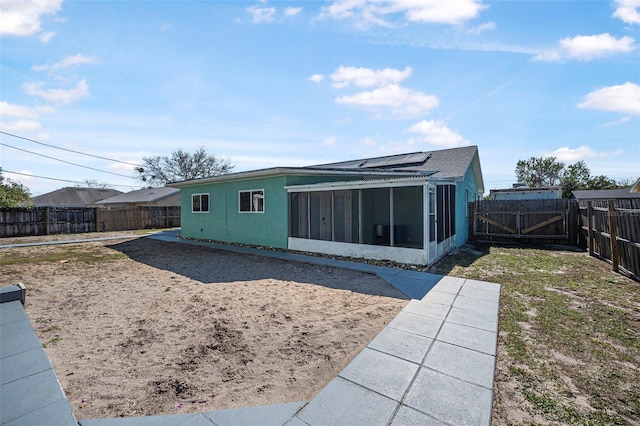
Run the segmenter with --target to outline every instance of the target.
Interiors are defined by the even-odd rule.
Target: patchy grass
[[[114,261],[120,259],[127,258],[125,254],[119,252],[109,251],[103,249],[87,250],[85,246],[81,245],[66,245],[62,246],[43,246],[39,251],[28,251],[16,249],[12,250],[5,250],[0,258],[0,266],[4,266],[45,263],[56,263],[79,262],[90,263]]]
[[[574,250],[477,246],[446,257],[435,266],[434,272],[495,282],[502,284],[493,424],[640,424],[640,284],[610,271],[608,264]]]

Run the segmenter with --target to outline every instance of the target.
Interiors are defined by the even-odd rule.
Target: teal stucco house
[[[186,238],[255,245],[352,257],[393,260],[399,262],[425,265],[431,263],[449,251],[464,244],[468,239],[468,203],[477,199],[485,192],[477,146],[427,151],[303,167],[281,167],[235,173],[174,183],[169,185],[181,189],[181,235]]]

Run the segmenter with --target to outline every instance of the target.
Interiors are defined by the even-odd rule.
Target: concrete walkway
[[[376,274],[413,299],[347,367],[310,401],[194,414],[113,419],[88,419],[78,421],[83,426],[150,425],[217,425],[306,426],[323,425],[487,425],[491,423],[500,288],[497,284],[364,264],[267,250],[177,239],[177,231],[166,231],[145,237],[165,241],[191,244],[242,253],[348,269]]]

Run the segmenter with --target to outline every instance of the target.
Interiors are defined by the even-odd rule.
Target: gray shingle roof
[[[443,178],[460,178],[464,176],[478,151],[477,146],[467,146],[469,147],[454,148],[441,150],[394,155],[318,165],[309,167],[313,169],[352,170],[357,170],[373,172],[377,170],[405,172],[418,172],[428,174],[434,177]]]
[[[114,189],[94,188],[65,187],[58,190],[34,197],[31,200],[36,207],[56,206],[59,207],[86,207],[98,201],[121,194],[122,192]]]
[[[102,200],[99,204],[129,203],[141,203],[154,202],[170,196],[179,192],[178,188],[161,187],[159,188],[150,188],[128,192],[128,193],[121,194]]]
[[[631,193],[628,187],[623,189],[599,190],[577,190],[572,192],[574,198],[579,200],[594,199],[619,199],[640,198],[640,193]]]

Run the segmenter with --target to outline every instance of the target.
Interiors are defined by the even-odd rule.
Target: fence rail
[[[610,262],[614,271],[619,272],[636,280],[640,281],[640,199],[627,199],[623,200],[609,200],[584,202],[580,204],[580,232],[579,245],[588,248],[590,255],[595,256]]]
[[[102,232],[128,230],[157,228],[180,227],[180,207],[169,206],[139,206],[134,207],[103,209],[105,208],[76,208],[48,207],[0,209],[0,237],[12,237],[83,233],[90,232]]]

